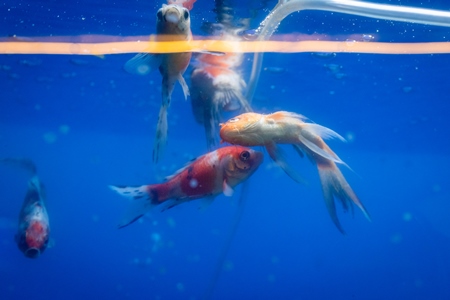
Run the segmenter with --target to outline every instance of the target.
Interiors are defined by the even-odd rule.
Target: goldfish
[[[245,112],[251,111],[250,106],[243,95],[246,84],[241,75],[236,69],[241,65],[243,57],[242,53],[232,53],[231,52],[223,55],[201,54],[197,56],[191,76],[191,105],[196,122],[204,125],[208,149],[211,150],[217,145],[216,136],[217,135],[216,128],[220,121],[222,112],[227,112],[241,110]],[[223,40],[229,40],[234,41],[240,39],[230,30],[228,30],[222,26],[216,26],[215,34]]]
[[[37,175],[37,170],[35,165],[30,159],[16,158],[0,158],[0,163],[7,164],[20,167],[31,173],[31,178],[28,182],[28,189],[19,214],[18,224],[18,228],[15,239],[19,249],[24,253],[26,257],[33,258],[39,257],[49,245],[50,237],[50,232],[49,219],[45,202],[45,190],[44,186],[40,181]]]
[[[359,207],[367,219],[371,220],[369,214],[346,180],[336,164],[345,164],[330,148],[322,139],[335,138],[345,141],[343,137],[330,129],[314,123],[305,123],[307,119],[303,116],[292,112],[280,111],[267,115],[255,113],[244,113],[221,124],[220,135],[222,141],[243,146],[264,146],[272,159],[292,178],[300,183],[301,179],[285,160],[277,144],[292,144],[300,155],[306,154],[317,166],[327,209],[335,225],[341,233],[345,233],[337,217],[334,197],[339,200],[345,211],[352,207],[352,203]]]
[[[36,258],[42,254],[49,244],[50,230],[48,213],[45,204],[44,187],[36,175],[29,180],[28,186],[28,190],[23,203],[19,216],[19,221],[18,230],[15,239],[19,249],[29,258]]]
[[[175,84],[178,80],[182,88],[186,100],[189,93],[189,89],[183,77],[183,75],[190,62],[191,56],[190,52],[184,53],[153,54],[149,53],[139,53],[125,64],[124,68],[128,73],[144,75],[155,69],[159,69],[162,79],[162,101],[159,113],[153,153],[153,161],[157,162],[160,158],[167,142],[168,123],[167,118],[167,112],[170,105],[172,92]],[[190,13],[188,9],[182,6],[176,4],[164,5],[157,11],[156,34],[156,41],[188,41],[192,40],[192,35],[190,27]]]
[[[248,179],[257,169],[263,160],[263,153],[241,146],[228,146],[216,150],[199,157],[177,172],[173,175],[168,177],[166,182],[158,184],[153,184],[138,186],[109,186],[112,190],[125,197],[130,199],[131,203],[127,211],[119,224],[119,229],[127,226],[137,220],[153,208],[166,202],[165,210],[188,201],[204,198],[205,205],[211,203],[217,195],[222,193],[227,196],[232,196],[234,187]]]
[[[191,104],[194,116],[197,122],[204,125],[208,149],[210,150],[217,145],[216,138],[216,127],[220,121],[222,111],[234,111],[242,109],[244,111],[252,111],[242,92],[246,85],[240,74],[235,71],[228,66],[227,59],[234,60],[234,54],[227,54],[222,57],[205,54],[197,59],[200,62],[192,72],[191,77]]]

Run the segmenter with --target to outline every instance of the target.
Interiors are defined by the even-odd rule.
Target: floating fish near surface
[[[208,54],[201,54],[197,56],[191,76],[191,100],[192,110],[197,123],[204,125],[208,150],[212,150],[219,143],[215,140],[217,135],[216,128],[221,119],[221,113],[240,110],[244,112],[252,111],[249,104],[243,94],[246,84],[237,68],[241,65],[243,57],[241,53],[227,53],[221,56]],[[224,40],[240,40],[223,27],[219,36]]]
[[[156,162],[160,159],[167,141],[168,123],[167,116],[167,112],[170,105],[172,93],[176,82],[178,81],[182,87],[185,98],[189,95],[189,89],[183,77],[183,74],[188,66],[192,55],[189,51],[184,53],[176,53],[160,54],[142,53],[138,54],[130,60],[124,65],[124,69],[128,72],[134,74],[145,75],[157,68],[162,76],[162,101],[158,118],[156,134],[153,152],[153,161]],[[190,25],[190,13],[188,9],[182,6],[176,4],[164,5],[157,11],[156,37],[156,41],[188,41],[192,40],[192,35]]]

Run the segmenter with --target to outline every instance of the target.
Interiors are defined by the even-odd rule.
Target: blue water
[[[340,168],[374,220],[369,223],[359,210],[344,214],[339,206],[339,218],[348,235],[340,234],[331,221],[325,207],[315,166],[288,150],[289,160],[308,182],[304,185],[297,184],[272,163],[269,156],[249,181],[243,216],[211,299],[450,299],[450,180],[448,174],[450,166],[449,55],[402,55],[337,54],[334,58],[322,59],[309,53],[293,54],[267,54],[253,104],[254,111],[266,113],[281,110],[298,112],[350,139],[347,144],[331,140],[329,144],[352,169]],[[14,244],[17,218],[27,186],[28,177],[23,171],[0,166],[0,299],[202,299],[210,285],[220,252],[225,243],[238,206],[239,188],[233,199],[220,195],[209,208],[199,210],[199,201],[193,201],[161,213],[156,211],[128,227],[118,230],[116,226],[128,202],[107,188],[109,184],[136,185],[160,182],[190,159],[207,152],[203,127],[195,123],[189,101],[184,101],[181,88],[176,85],[169,115],[169,141],[163,161],[155,165],[150,160],[160,98],[160,76],[157,72],[141,78],[125,73],[121,67],[133,54],[100,57],[53,55],[0,55],[0,157],[29,157],[36,163],[41,180],[46,186],[53,245],[36,260],[27,259]],[[155,11],[164,2],[138,1],[55,2],[6,0],[0,7],[0,37],[74,36],[84,34],[131,36],[154,34]],[[277,33],[324,34],[341,39],[354,34],[374,34],[379,41],[393,42],[449,41],[449,28],[377,20],[326,12],[302,12],[291,15],[282,23]],[[276,1],[239,1],[235,12],[243,17],[253,16],[251,27],[255,29]],[[200,28],[203,21],[215,22],[212,2],[198,0],[191,12],[194,35],[202,35]],[[410,1],[385,1],[385,3],[450,10],[447,1]],[[247,55],[241,71],[245,79],[249,77],[251,55]],[[330,70],[337,66],[341,76]],[[189,70],[184,74],[189,84]]]

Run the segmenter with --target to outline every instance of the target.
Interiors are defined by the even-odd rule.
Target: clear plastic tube
[[[450,12],[436,10],[381,4],[350,0],[285,0],[287,1],[280,0],[279,2],[267,17],[262,22],[257,30],[257,41],[268,40],[278,27],[281,21],[291,13],[302,10],[319,10],[343,13],[380,19],[440,26],[450,27]],[[251,103],[258,83],[263,57],[263,53],[255,53],[246,96],[249,103]]]

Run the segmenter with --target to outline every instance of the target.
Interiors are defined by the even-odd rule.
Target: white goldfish
[[[167,111],[170,105],[172,93],[176,82],[178,81],[182,87],[185,98],[189,95],[189,89],[183,77],[183,74],[188,66],[191,58],[191,52],[175,53],[162,54],[140,53],[126,63],[124,67],[127,72],[144,75],[155,69],[159,69],[162,76],[162,101],[158,119],[157,128],[153,152],[153,161],[157,162],[160,158],[167,142],[168,123],[167,118]],[[156,37],[156,41],[188,41],[192,40],[192,35],[190,27],[190,13],[188,9],[176,4],[164,5],[157,11]]]

